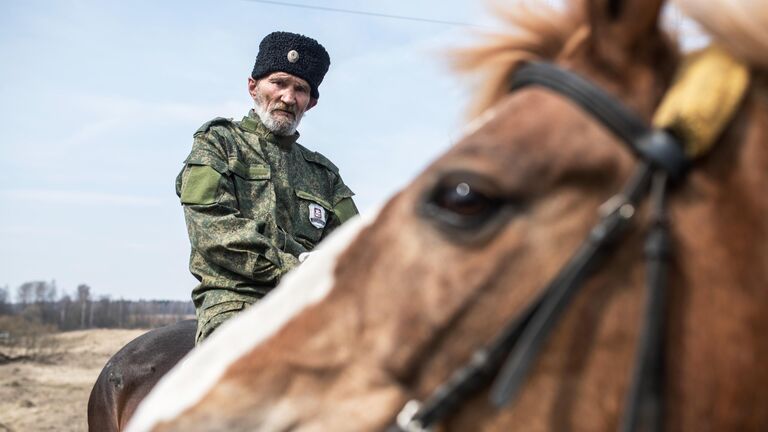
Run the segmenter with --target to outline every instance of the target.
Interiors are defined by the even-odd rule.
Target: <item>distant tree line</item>
[[[108,296],[95,297],[87,284],[80,284],[73,294],[63,293],[59,296],[55,281],[32,281],[21,284],[16,290],[15,303],[11,298],[11,292],[8,286],[0,287],[0,315],[13,316],[32,322],[52,327],[62,331],[93,328],[147,328],[165,325],[189,318],[194,318],[194,308],[191,301],[149,300],[135,300],[113,299]]]

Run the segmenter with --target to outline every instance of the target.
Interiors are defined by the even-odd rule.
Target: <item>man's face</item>
[[[275,72],[257,80],[249,77],[248,83],[249,91],[255,103],[255,112],[267,128],[276,135],[288,136],[294,134],[304,113],[316,104],[317,100],[310,97],[310,86],[305,80],[283,72]]]

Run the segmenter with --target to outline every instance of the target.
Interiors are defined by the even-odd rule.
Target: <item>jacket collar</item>
[[[256,134],[260,137],[268,141],[279,145],[283,147],[291,147],[298,139],[300,135],[298,131],[289,136],[285,136],[277,135],[268,130],[253,110],[250,110],[240,123],[241,128],[249,132]]]

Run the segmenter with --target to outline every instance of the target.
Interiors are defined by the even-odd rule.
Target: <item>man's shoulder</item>
[[[300,144],[296,143],[296,144],[306,161],[317,164],[322,166],[332,172],[338,174],[339,170],[337,166],[326,157],[320,153],[315,151],[310,150]]]
[[[217,128],[226,128],[228,129],[235,126],[235,123],[232,118],[217,117],[208,121],[195,131],[194,136],[207,133],[210,131]]]

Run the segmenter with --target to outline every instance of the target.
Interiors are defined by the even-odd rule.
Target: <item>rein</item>
[[[455,412],[458,407],[482,388],[492,383],[490,400],[498,408],[507,406],[518,394],[535,359],[585,279],[596,269],[610,248],[623,238],[640,203],[650,194],[650,224],[644,246],[646,265],[646,305],[635,364],[620,431],[663,430],[664,344],[664,317],[667,265],[671,250],[667,216],[666,197],[669,184],[683,179],[694,157],[709,149],[734,113],[745,91],[747,79],[737,79],[736,91],[728,80],[745,76],[745,68],[717,48],[710,47],[702,56],[705,60],[683,70],[684,81],[674,85],[663,101],[652,128],[614,97],[578,75],[549,63],[527,63],[518,68],[511,80],[510,91],[532,86],[544,87],[565,97],[590,114],[620,139],[639,160],[636,170],[620,193],[613,196],[599,208],[600,219],[576,252],[541,293],[521,313],[505,326],[487,347],[475,351],[467,364],[456,371],[422,403],[412,400],[404,406],[386,432],[425,432]],[[713,64],[720,74],[720,94],[728,93],[727,99],[698,110],[687,108],[691,98],[677,97],[670,100],[670,94],[691,96],[704,80],[712,87],[711,79],[707,80]],[[704,123],[710,129],[696,135],[701,128],[690,124],[712,117]],[[690,142],[692,136],[705,137],[709,142]]]

